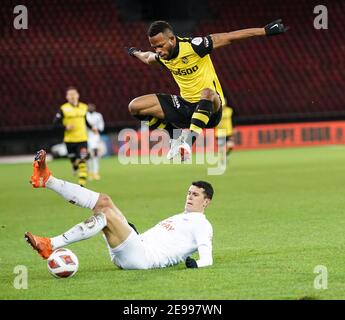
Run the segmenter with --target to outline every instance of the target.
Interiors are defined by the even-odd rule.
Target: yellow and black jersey
[[[221,121],[219,123],[216,128],[216,136],[218,137],[231,136],[233,132],[233,128],[232,121],[233,110],[232,108],[227,106],[223,106],[222,115]],[[222,129],[224,130],[219,130]]]
[[[73,125],[73,130],[64,130],[64,143],[75,143],[87,141],[87,125],[86,116],[88,109],[87,104],[79,102],[77,106],[73,106],[72,104],[68,103],[62,104],[54,120],[54,123],[61,123],[65,127],[68,125]]]
[[[172,57],[168,60],[163,59],[156,55],[156,60],[168,69],[172,74],[180,89],[180,96],[189,102],[195,103],[200,100],[201,91],[206,88],[214,89],[220,96],[223,104],[224,101],[223,92],[211,59],[210,54],[213,48],[211,36],[206,37],[184,38],[176,37],[176,46],[172,54]]]

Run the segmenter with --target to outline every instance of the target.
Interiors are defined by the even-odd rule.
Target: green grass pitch
[[[89,240],[74,244],[68,247],[77,254],[80,264],[77,274],[70,279],[56,279],[48,274],[46,264],[25,242],[23,236],[26,230],[42,236],[55,236],[88,217],[92,212],[72,205],[49,189],[32,189],[28,182],[31,171],[31,164],[0,164],[0,299],[207,299],[344,299],[345,269],[345,225],[344,188],[345,148],[341,146],[325,147],[233,152],[226,174],[219,176],[208,176],[206,165],[120,165],[117,158],[102,159],[101,166],[102,180],[88,183],[87,187],[110,195],[129,220],[135,223],[141,232],[165,218],[183,210],[186,192],[191,181],[202,179],[210,181],[215,189],[214,200],[206,212],[214,230],[214,266],[201,269],[186,269],[184,264],[164,269],[143,271],[126,271],[116,268],[110,261],[103,238],[99,235]],[[48,164],[56,177],[72,181],[71,168],[67,160],[56,160]],[[13,270],[19,264],[28,268],[28,289],[15,289],[13,285],[16,275]],[[314,289],[314,268],[319,265],[326,266],[328,273],[327,289]]]

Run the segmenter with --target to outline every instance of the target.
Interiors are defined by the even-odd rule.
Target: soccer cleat
[[[36,250],[43,259],[48,259],[50,255],[51,255],[53,251],[51,243],[51,239],[47,238],[36,236],[30,233],[31,232],[27,232],[26,231],[25,236],[26,241],[30,244],[33,249]]]
[[[45,187],[45,185],[48,179],[51,175],[51,173],[48,168],[46,164],[46,152],[45,150],[41,150],[36,153],[36,155],[33,164],[33,174],[31,177],[30,182],[34,188]]]
[[[183,136],[182,135],[177,139],[171,139],[170,142],[170,149],[167,155],[167,159],[171,160],[179,154],[180,154],[181,158],[181,161],[187,161],[190,157],[191,153],[191,149],[188,143],[186,142],[185,141]]]
[[[94,173],[93,175],[93,179],[96,180],[100,180],[101,178],[99,174],[98,173]]]
[[[177,148],[177,147],[180,137],[177,139],[170,139],[170,150],[168,151],[167,158],[169,160],[173,159],[179,152]]]
[[[189,160],[191,156],[191,149],[189,145],[185,142],[180,146],[180,149],[181,161],[184,162]]]

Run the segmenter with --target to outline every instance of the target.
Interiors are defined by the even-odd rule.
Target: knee
[[[107,222],[111,222],[114,217],[113,210],[109,209],[111,208],[105,207],[101,210],[98,210],[100,211],[94,213],[95,216],[99,215],[103,215],[106,219]]]
[[[112,208],[113,204],[112,200],[111,200],[110,196],[109,196],[105,194],[100,194],[94,210],[94,211],[98,212],[96,211],[102,210],[102,213],[105,209],[109,208]]]
[[[215,91],[209,88],[206,88],[201,91],[201,99],[205,99],[208,100],[213,101],[215,95]]]
[[[133,115],[137,115],[139,110],[138,102],[138,98],[133,99],[130,103],[129,102],[128,109],[130,114]]]
[[[94,212],[94,216],[98,217],[97,216],[99,215],[106,218],[106,224],[108,227],[120,224],[121,223],[123,223],[123,216],[119,215],[116,211],[109,207],[106,207]]]

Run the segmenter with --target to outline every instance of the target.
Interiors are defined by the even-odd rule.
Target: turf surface
[[[344,237],[345,222],[343,188],[344,184],[345,148],[340,146],[326,147],[234,152],[231,156],[230,164],[225,174],[220,176],[208,176],[205,165],[120,165],[116,158],[103,159],[101,163],[102,180],[88,183],[87,187],[110,195],[129,220],[135,223],[140,231],[144,231],[164,218],[182,211],[186,192],[191,181],[202,179],[210,181],[215,187],[214,201],[206,213],[214,229],[214,266],[202,269],[186,269],[183,264],[166,269],[142,271],[129,271],[119,270],[111,264],[102,235],[68,247],[77,254],[80,264],[79,271],[72,279],[57,280],[47,273],[46,263],[24,242],[23,233],[28,231],[45,236],[56,236],[90,215],[90,211],[71,205],[50,190],[31,188],[28,182],[31,171],[31,164],[0,165],[0,299],[227,299],[344,299],[345,270]],[[73,181],[70,165],[66,160],[56,160],[48,163],[55,176]],[[16,290],[13,285],[16,275],[13,270],[19,264],[28,268],[28,290]],[[328,271],[328,289],[322,290],[314,289],[314,267],[324,265]]]

